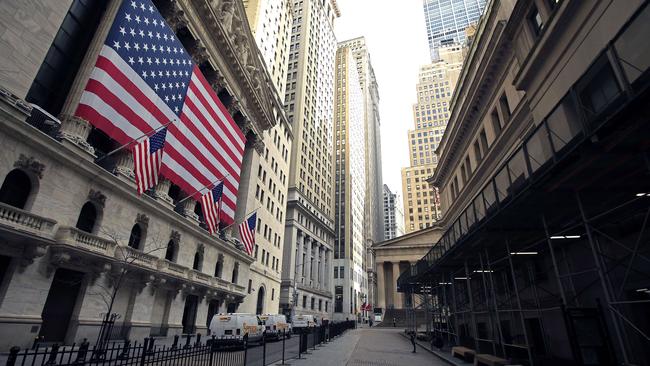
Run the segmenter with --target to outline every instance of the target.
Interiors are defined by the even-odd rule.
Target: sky
[[[341,15],[335,22],[335,32],[338,41],[365,36],[379,88],[382,147],[382,160],[383,182],[389,186],[391,191],[401,193],[401,168],[409,165],[408,154],[407,131],[414,128],[412,113],[412,107],[416,100],[416,84],[418,70],[420,66],[430,62],[422,4],[422,0],[337,0]]]

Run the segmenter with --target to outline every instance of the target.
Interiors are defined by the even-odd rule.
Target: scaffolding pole
[[[490,276],[490,288],[492,297],[494,304],[495,315],[497,323],[497,327],[500,344],[503,356],[506,356],[505,345],[504,346],[505,341],[503,337],[501,326],[501,322],[498,307],[498,302],[495,289],[494,284],[493,276]],[[492,274],[492,267],[490,262],[489,255],[487,248],[485,250],[485,255],[487,268]]]
[[[523,314],[518,288],[516,276],[515,272],[508,238],[506,238],[506,245],[508,260],[510,267],[511,274],[513,282],[514,290],[516,297],[517,304],[522,328],[530,365],[533,366],[533,359],[530,347],[527,331],[525,324],[525,318]]]

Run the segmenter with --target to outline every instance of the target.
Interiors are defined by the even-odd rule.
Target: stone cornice
[[[282,118],[286,119],[281,102],[260,54],[249,26],[242,0],[177,0],[181,5],[189,19],[188,26],[195,33],[196,39],[200,39],[210,57],[208,61],[225,76],[229,91],[244,107],[241,111],[252,123],[252,132],[260,137],[263,131],[271,128],[276,124],[275,111]]]

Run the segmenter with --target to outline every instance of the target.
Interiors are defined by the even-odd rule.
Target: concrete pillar
[[[186,295],[181,291],[175,293],[171,291],[173,297],[169,308],[168,325],[169,329],[168,332],[168,337],[172,337],[177,334],[182,334],[182,321],[183,313],[185,305],[185,301]]]
[[[304,233],[298,229],[297,234],[297,239],[296,244],[298,251],[296,261],[295,278],[294,280],[298,283],[303,283],[302,277],[303,279],[302,273],[304,273],[304,264],[303,260],[304,248]]]
[[[386,310],[385,287],[386,287],[384,269],[384,262],[377,262],[377,289],[378,293],[377,304],[376,306]]]
[[[393,296],[393,302],[395,306],[395,308],[403,308],[402,295],[397,290],[397,280],[400,274],[399,263],[400,262],[393,262],[393,269],[392,288],[394,289]]]
[[[307,248],[306,246],[307,254],[306,263],[307,267],[306,274],[307,280],[307,284],[311,284],[313,287],[313,262],[314,258],[313,253],[314,242],[313,238],[309,237],[308,236],[307,243]]]
[[[130,338],[139,340],[149,336],[152,324],[151,323],[151,312],[155,305],[155,288],[151,282],[133,293],[134,296],[130,322],[131,324]]]
[[[207,328],[206,321],[208,314],[209,301],[207,297],[203,296],[199,296],[199,301],[197,307],[197,312],[195,322],[196,329],[196,333],[200,333],[203,335],[207,335]]]

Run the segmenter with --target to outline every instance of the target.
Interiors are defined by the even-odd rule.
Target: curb
[[[416,345],[428,352],[432,354],[442,361],[449,365],[455,366],[459,366],[458,364],[451,362],[447,359],[437,354],[437,352],[433,351],[432,350],[416,340]],[[406,333],[400,332],[400,335],[406,339],[410,342],[410,337],[405,334]]]

